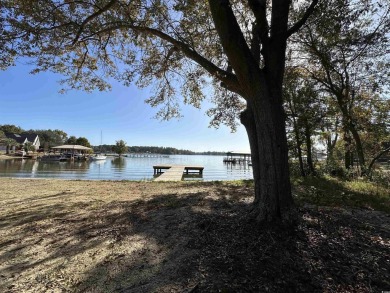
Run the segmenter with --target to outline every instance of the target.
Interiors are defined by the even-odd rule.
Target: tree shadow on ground
[[[42,205],[21,211],[8,221],[5,214],[1,228],[15,228],[15,235],[0,244],[0,277],[0,289],[5,292],[19,292],[23,289],[32,288],[37,292],[53,291],[72,292],[322,292],[366,292],[390,289],[389,230],[368,220],[356,219],[352,213],[346,213],[340,210],[302,208],[299,212],[299,221],[294,229],[287,230],[280,226],[260,227],[247,217],[252,190],[242,186],[211,184],[204,189],[201,184],[191,184],[183,188],[171,189],[166,193],[147,199],[113,201],[67,202],[65,197],[62,203]]]

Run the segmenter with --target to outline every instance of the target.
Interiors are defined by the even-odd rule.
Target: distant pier
[[[130,153],[132,154],[128,154],[125,156],[132,158],[160,158],[164,157],[168,158],[170,156],[168,155],[159,154],[145,153]]]
[[[134,158],[167,158],[170,156],[168,155],[161,154],[143,153],[128,153],[120,155],[123,157]],[[106,156],[118,156],[118,154],[112,153],[107,153]]]
[[[251,165],[251,154],[249,153],[230,152],[229,152],[227,154],[226,152],[226,157],[224,157],[223,161],[224,163],[239,164],[246,164]]]

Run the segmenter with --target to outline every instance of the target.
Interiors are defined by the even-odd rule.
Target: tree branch
[[[261,40],[258,33],[259,28],[257,24],[258,23],[253,23],[252,33],[251,46],[251,51],[254,58],[259,67],[260,66],[261,50]]]
[[[381,156],[387,152],[389,152],[390,150],[390,146],[381,151],[374,157],[370,163],[368,169],[367,174],[369,177],[372,170],[372,168],[374,164]]]
[[[313,0],[311,4],[307,9],[302,18],[293,25],[287,32],[287,38],[298,31],[306,22],[310,16],[314,11],[315,7],[318,3],[318,0]]]
[[[243,97],[249,97],[254,90],[253,85],[257,83],[262,74],[248,46],[233,12],[229,0],[209,0],[209,4],[214,24],[220,38],[222,46],[237,77],[237,79],[245,95],[240,94]]]
[[[266,46],[269,40],[268,34],[269,30],[269,25],[266,16],[266,1],[264,0],[248,0],[248,3],[251,9],[254,14],[258,28],[258,31],[261,42],[264,46]]]
[[[78,31],[77,32],[72,44],[73,45],[77,42],[86,24],[103,13],[109,10],[117,1],[118,0],[111,0],[109,3],[94,13],[89,16],[81,23]]]
[[[213,63],[198,53],[185,43],[174,38],[170,36],[159,30],[147,27],[138,26],[128,23],[124,23],[120,22],[118,23],[109,23],[106,28],[93,34],[96,35],[102,34],[116,30],[123,29],[130,29],[138,32],[147,34],[155,36],[173,45],[181,51],[185,56],[194,61],[201,66],[208,72],[213,76],[223,82],[228,89],[242,96],[243,92],[238,82],[236,75],[230,72],[221,69]],[[92,36],[92,35],[85,37],[88,38]]]

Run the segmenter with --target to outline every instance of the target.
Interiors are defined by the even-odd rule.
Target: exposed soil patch
[[[176,183],[8,179],[2,178],[0,182],[0,292],[362,292],[378,292],[390,290],[390,218],[388,214],[365,210],[353,210],[306,206],[299,208],[299,222],[294,229],[287,231],[279,227],[258,227],[246,217],[252,198],[252,188],[231,183],[202,183],[184,182]]]

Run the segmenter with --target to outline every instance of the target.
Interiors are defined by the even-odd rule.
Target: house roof
[[[5,133],[5,136],[10,139],[14,139],[16,142],[21,144],[25,142],[27,138],[27,141],[34,143],[34,142],[38,135],[36,134],[21,134],[9,133]]]
[[[87,147],[79,145],[62,145],[60,146],[52,147],[52,149],[57,149],[74,150],[91,150],[92,148]]]

